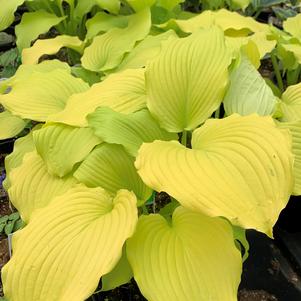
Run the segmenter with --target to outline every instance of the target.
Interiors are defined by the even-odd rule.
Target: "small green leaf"
[[[11,221],[15,221],[19,219],[20,217],[19,213],[17,212],[15,212],[9,215],[9,220]]]
[[[19,230],[24,226],[24,222],[20,219],[16,221],[14,225],[13,232],[17,232],[15,231]]]
[[[5,216],[0,217],[0,221],[1,225],[2,223],[6,223],[8,221],[9,217],[8,215],[3,215]]]
[[[15,222],[16,221],[10,221],[12,222],[8,222],[5,226],[4,231],[6,235],[8,235],[12,233],[13,231],[14,226]]]
[[[4,229],[6,225],[5,223],[0,223],[0,235]],[[1,299],[0,298],[0,300],[1,300]]]

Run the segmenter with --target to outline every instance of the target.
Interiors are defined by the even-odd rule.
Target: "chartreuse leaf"
[[[234,237],[236,245],[243,255],[242,254],[242,258],[243,262],[248,258],[250,246],[246,236],[246,230],[238,226],[232,226],[233,232]],[[243,246],[243,251],[242,249]]]
[[[266,24],[260,23],[256,21],[252,18],[243,16],[236,12],[232,12],[225,9],[221,9],[216,11],[207,10],[193,17],[186,20],[175,19],[171,19],[166,23],[159,26],[165,28],[177,28],[186,33],[191,33],[197,31],[201,28],[206,28],[210,27],[214,25],[221,27],[225,31],[226,35],[232,35],[246,36],[251,33],[254,32],[268,31],[270,27]]]
[[[144,183],[157,191],[165,191],[180,202],[183,206],[206,214],[210,216],[224,216],[234,224],[247,229],[252,228],[272,236],[272,229],[281,211],[286,205],[293,188],[293,156],[291,152],[291,137],[288,131],[279,130],[273,122],[272,118],[253,115],[243,117],[236,114],[223,119],[210,119],[200,128],[194,131],[192,137],[192,150],[188,149],[176,142],[170,142],[156,141],[152,143],[146,143],[141,146],[135,165]]]
[[[299,14],[295,16],[287,19],[287,20],[283,22],[283,27],[285,31],[289,33],[293,36],[298,38],[301,39],[301,14]]]
[[[66,17],[58,17],[54,14],[49,13],[43,10],[39,10],[32,12],[24,13],[22,17],[21,22],[15,27],[15,31],[17,38],[16,42],[17,46],[20,51],[24,48],[30,47],[31,41],[35,40],[39,35],[48,31],[52,27],[60,23]]]
[[[168,39],[176,38],[177,36],[173,30],[168,31],[154,36],[149,35],[136,46],[123,60],[113,72],[121,71],[126,69],[139,68],[144,67],[148,61],[152,59],[160,53],[161,47],[162,42]]]
[[[186,0],[158,0],[158,6],[160,6],[168,10],[172,10],[175,6],[185,1]]]
[[[4,95],[0,95],[0,103],[8,110],[14,114],[24,118],[40,121],[45,121],[49,115],[62,111],[66,104],[67,99],[73,94],[82,92],[88,90],[89,85],[80,79],[73,77],[69,72],[59,69],[47,73],[35,72],[22,80],[13,83],[11,92]]]
[[[130,265],[127,258],[125,244],[122,251],[122,256],[117,264],[111,272],[107,274],[102,277],[102,287],[101,291],[106,291],[111,290],[124,284],[128,283],[133,276],[133,273]]]
[[[20,65],[16,72],[14,76],[11,77],[6,80],[0,81],[0,93],[5,94],[8,89],[14,84],[18,81],[21,81],[28,78],[32,73],[36,72],[40,72],[45,73],[58,69],[62,69],[68,71],[70,74],[71,70],[68,64],[55,59],[56,60],[46,60],[36,65]]]
[[[244,10],[251,2],[251,0],[233,0],[231,1],[232,0],[226,2],[230,2],[231,6],[235,9],[239,9],[240,8]]]
[[[145,201],[150,197],[152,190],[145,185],[140,178],[134,166],[134,158],[127,153],[122,146],[113,144],[102,143],[94,149],[74,173],[74,177],[80,182],[89,187],[102,187],[114,195],[119,189],[126,189],[134,192],[139,201]]]
[[[91,45],[86,48],[81,60],[83,67],[92,71],[106,71],[115,68],[122,60],[125,54],[133,49],[136,42],[141,40],[146,37],[150,30],[151,24],[151,15],[149,9],[146,9],[130,17],[128,27],[124,28],[114,28],[102,35],[95,37]]]
[[[118,13],[120,9],[120,0],[80,0],[77,5],[74,11],[74,16],[80,19],[81,19],[88,13],[89,13],[94,6],[97,6],[114,14],[118,14]]]
[[[269,40],[266,32],[257,32],[255,33],[249,37],[250,40],[255,43],[259,51],[260,56],[261,60],[266,54],[271,52],[275,47],[276,45],[276,41],[274,40]]]
[[[146,97],[144,73],[144,69],[137,69],[133,70],[129,69],[122,72],[110,75],[102,82],[95,84],[87,91],[83,93],[71,96],[67,102],[65,109],[59,113],[49,117],[49,120],[64,123],[75,126],[87,126],[88,124],[86,118],[88,114],[94,112],[97,107],[102,106],[107,106],[118,112],[129,114],[128,113],[134,112],[146,107]]]
[[[3,187],[4,187],[7,192],[10,186],[10,172],[15,168],[21,165],[25,154],[31,152],[35,150],[35,147],[33,141],[32,135],[34,131],[40,128],[40,125],[36,125],[30,132],[30,133],[25,136],[20,138],[15,141],[14,146],[13,152],[6,156],[5,159],[5,163],[6,177],[4,181],[3,182]]]
[[[12,170],[9,175],[10,185],[8,192],[11,201],[18,210],[24,222],[28,223],[34,210],[47,206],[54,197],[62,194],[77,183],[76,179],[70,176],[62,178],[50,175],[47,171],[46,166],[41,157],[35,152],[25,153],[22,164]]]
[[[192,130],[205,121],[221,104],[228,82],[228,67],[231,61],[231,55],[225,45],[223,32],[215,26],[211,28],[199,31],[186,38],[169,40],[164,43],[160,55],[153,60],[147,65],[146,74],[147,105],[151,113],[159,122],[160,126],[170,132],[181,132],[184,130]]]
[[[154,5],[157,1],[158,0],[126,0],[135,11],[140,11],[148,7],[150,7]]]
[[[0,113],[0,140],[11,138],[15,136],[21,132],[25,127],[27,123],[27,122],[20,118],[11,114],[9,111],[5,111]]]
[[[286,57],[286,61],[288,60],[292,60],[292,57],[290,57],[290,52],[291,53],[293,54],[294,58],[297,62],[297,63],[301,64],[301,43],[299,42],[297,43],[285,44],[281,44],[281,46],[285,51],[289,53],[289,54],[285,54],[285,56],[289,56],[287,59]],[[290,62],[290,66],[291,65],[293,66],[290,68],[294,69],[296,65],[296,64],[295,60],[294,62]]]
[[[46,54],[51,55],[56,54],[61,48],[66,47],[74,50],[81,53],[85,44],[77,37],[73,36],[62,35],[57,36],[57,37],[49,39],[37,40],[32,47],[24,49],[22,52],[22,64],[38,64],[40,57]]]
[[[42,129],[38,130],[33,133],[33,139],[38,153],[43,159],[47,167],[47,169],[50,174],[62,177],[71,172],[75,164],[84,160],[90,152],[97,144],[101,143],[101,141],[93,132],[91,128],[77,128],[62,124],[47,124]]]
[[[136,156],[139,148],[143,142],[151,142],[155,140],[177,140],[178,138],[177,134],[169,133],[159,127],[159,126],[146,109],[126,115],[126,114],[119,113],[107,107],[99,107],[94,113],[90,114],[87,118],[89,125],[94,131],[94,132],[99,138],[108,143],[123,145],[127,152],[134,157]]]
[[[50,301],[67,300],[82,301],[92,295],[97,286],[101,276],[111,271],[117,263],[122,254],[122,247],[126,239],[133,234],[137,220],[136,198],[133,193],[125,190],[118,191],[114,198],[101,188],[89,188],[79,185],[53,200],[50,205],[34,214],[30,224],[14,235],[13,242],[14,255],[10,261],[3,270],[2,277],[6,297],[10,300],[46,300]]]
[[[0,0],[1,13],[0,14],[0,31],[2,31],[12,24],[15,18],[14,13],[21,4],[23,4],[24,0],[8,0],[10,1],[4,0]]]
[[[98,12],[97,14],[86,22],[86,26],[87,30],[86,39],[90,39],[102,32],[106,32],[114,27],[123,28],[127,27],[129,18],[128,16],[120,15],[116,16],[114,15],[110,15],[104,12]]]
[[[235,113],[242,115],[248,115],[256,112],[259,115],[272,115],[275,109],[275,106],[277,102],[275,97],[272,91],[260,74],[245,56],[238,67],[232,71],[230,78],[230,85],[224,99],[224,108],[227,115]]]
[[[286,122],[290,122],[294,121],[301,120],[301,83],[295,85],[289,86],[286,90],[282,95],[280,106],[280,110],[282,111],[282,116],[279,120]]]
[[[242,46],[241,48],[241,52],[244,57],[245,55],[256,69],[258,69],[259,68],[261,63],[260,58],[260,54],[258,48],[255,43],[251,40],[249,40],[247,44]]]
[[[127,243],[127,255],[133,270],[134,276],[140,290],[147,300],[154,301],[168,300],[179,301],[183,300],[200,301],[214,300],[219,301],[236,301],[238,287],[242,270],[242,262],[240,254],[234,243],[232,229],[228,222],[220,218],[213,218],[181,207],[175,209],[170,224],[160,214],[152,214],[148,216],[140,216],[136,231]]]
[[[287,122],[278,122],[277,125],[281,128],[289,129],[291,133],[292,137],[292,149],[294,156],[294,172],[295,180],[293,192],[294,195],[301,195],[301,120],[297,120],[299,121]]]

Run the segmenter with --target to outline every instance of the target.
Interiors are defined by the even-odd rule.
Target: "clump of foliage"
[[[0,217],[0,234],[3,234],[1,233],[8,235],[18,230],[22,227],[23,223],[22,220],[21,220],[18,212],[14,212],[9,215],[5,215]]]
[[[18,209],[25,226],[13,235],[13,256],[1,273],[7,300],[84,300],[93,294],[101,278],[101,290],[106,291],[126,283],[133,277],[147,300],[205,300],[236,301],[243,261],[247,258],[248,245],[245,238],[245,229],[255,229],[273,238],[273,227],[291,195],[301,195],[300,159],[301,135],[301,84],[282,86],[275,96],[275,84],[268,85],[257,70],[265,57],[276,57],[275,76],[279,75],[278,49],[283,37],[292,34],[287,26],[284,32],[229,10],[207,11],[197,15],[181,12],[178,1],[128,1],[135,13],[116,16],[99,11],[86,34],[94,39],[80,42],[75,48],[79,53],[81,65],[71,66],[55,59],[39,62],[43,54],[54,54],[63,46],[70,46],[71,37],[61,36],[48,40],[39,40],[30,48],[23,50],[21,65],[14,76],[0,84],[0,102],[6,110],[0,114],[0,138],[15,137],[28,123],[35,124],[30,133],[15,142],[14,150],[5,160],[7,176],[3,184],[14,206]],[[169,195],[168,204],[159,211],[156,206],[156,195],[163,191]],[[150,204],[153,209],[150,214],[147,208]],[[300,62],[294,57],[298,69]]]

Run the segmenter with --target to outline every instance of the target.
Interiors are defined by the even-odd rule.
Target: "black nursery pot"
[[[240,288],[240,301],[301,301],[301,224],[300,220],[301,206],[301,197],[291,197],[287,206],[282,212],[277,223],[274,228],[274,235],[275,239],[273,240],[262,234],[255,231],[247,231],[247,237],[250,244],[250,255],[245,263]]]

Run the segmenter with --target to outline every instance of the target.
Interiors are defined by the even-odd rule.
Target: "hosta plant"
[[[116,71],[90,87],[86,82],[73,76],[69,66],[56,60],[21,66],[15,75],[1,86],[0,102],[13,118],[38,122],[30,133],[16,141],[13,152],[5,160],[7,176],[4,185],[14,206],[18,209],[25,226],[13,235],[13,256],[2,272],[5,296],[9,301],[56,300],[86,300],[98,287],[101,278],[101,290],[108,290],[125,283],[134,277],[143,295],[149,300],[161,301],[166,300],[236,301],[243,261],[247,256],[240,247],[239,241],[247,247],[244,235],[245,229],[255,229],[273,238],[273,228],[281,211],[286,205],[291,194],[300,194],[300,116],[297,109],[301,91],[300,85],[290,86],[280,98],[276,97],[257,70],[260,59],[252,60],[255,43],[249,43],[253,33],[266,34],[267,28],[259,23],[240,17],[230,26],[223,16],[229,12],[223,10],[213,14],[207,13],[182,22],[173,20],[157,29],[173,26],[181,37],[174,36],[164,41],[155,55],[141,60],[142,66],[124,67],[119,59]],[[165,208],[156,208],[156,196],[160,191],[168,194]],[[228,38],[240,32],[238,45]],[[97,66],[109,64],[106,60],[99,62]],[[153,211],[149,215],[149,203]]]

